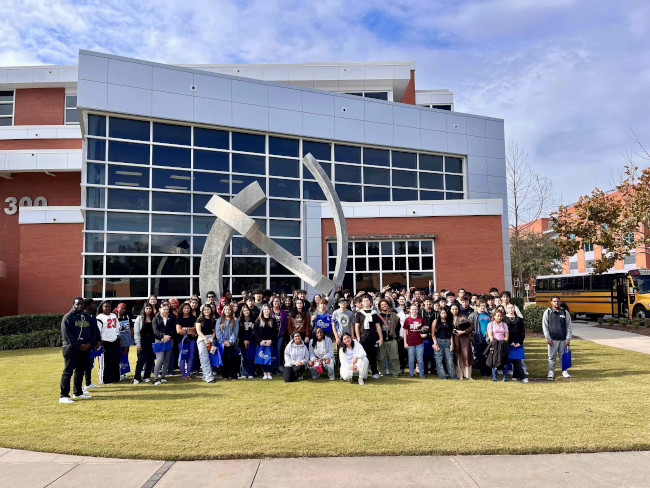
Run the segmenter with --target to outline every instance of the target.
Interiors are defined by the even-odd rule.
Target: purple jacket
[[[278,338],[283,337],[287,330],[288,326],[288,313],[285,309],[280,309],[280,327],[278,331]],[[271,309],[271,314],[274,314],[273,309]]]

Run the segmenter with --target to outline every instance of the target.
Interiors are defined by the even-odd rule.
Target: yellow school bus
[[[650,316],[650,270],[636,269],[637,270],[614,271],[601,274],[580,273],[574,274],[540,276],[535,279],[535,294],[537,305],[550,306],[551,296],[559,296],[562,302],[562,306],[571,312],[587,315],[588,318],[593,319],[607,315],[622,317],[644,319]]]

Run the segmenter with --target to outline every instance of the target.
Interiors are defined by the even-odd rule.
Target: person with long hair
[[[200,300],[197,296],[193,296],[190,300],[191,313],[196,320],[200,315],[201,314],[200,309]]]
[[[301,333],[303,341],[309,342],[311,334],[311,314],[305,309],[303,300],[297,297],[294,302],[294,306],[289,315],[288,334],[293,337],[293,333],[297,331]]]
[[[276,326],[271,313],[271,309],[268,304],[263,304],[259,315],[256,321],[254,329],[255,340],[256,346],[267,346],[272,348],[278,337],[278,330]],[[263,380],[271,380],[272,365],[260,365],[263,372]]]
[[[239,365],[239,358],[237,344],[239,329],[239,324],[233,314],[231,305],[228,303],[223,306],[221,316],[217,319],[216,328],[216,340],[223,348],[222,360],[223,364],[222,371],[222,376],[223,380],[227,380],[238,379]]]
[[[201,366],[202,376],[202,380],[209,383],[215,382],[209,353],[215,340],[215,322],[212,304],[206,303],[201,308],[201,316],[196,319],[195,326],[198,337],[197,344]]]
[[[108,384],[120,381],[120,360],[121,356],[119,331],[117,317],[112,311],[112,305],[110,301],[106,300],[101,303],[99,308],[100,312],[96,317],[102,340],[103,348],[103,352],[99,359],[99,372],[100,384]]]
[[[275,346],[275,357],[274,368],[277,372],[281,372],[283,368],[283,347],[285,340],[289,338],[287,331],[288,325],[288,314],[285,310],[281,308],[281,299],[276,296],[271,301],[271,314],[276,326],[278,330],[278,337]]]
[[[304,372],[309,362],[309,351],[302,340],[300,333],[296,331],[293,335],[291,340],[287,345],[284,352],[284,364],[283,377],[285,382],[302,381]]]
[[[127,307],[125,303],[119,303],[114,312],[117,316],[120,339],[122,354],[126,354],[128,356],[130,346],[134,346],[135,344],[133,337],[134,332],[132,323],[130,318],[127,314]],[[120,380],[125,380],[125,374],[120,374]]]
[[[452,334],[453,328],[447,308],[441,308],[436,319],[433,321],[433,331],[432,335],[434,355],[438,375],[440,379],[446,380],[448,372],[450,379],[457,379],[453,355],[454,348],[452,340]],[[445,372],[446,367],[447,373]]]
[[[342,346],[339,351],[340,371],[340,376],[342,380],[352,382],[353,375],[358,374],[358,381],[359,385],[364,385],[364,380],[367,376],[368,372],[369,362],[368,358],[364,349],[360,342],[352,338],[350,334],[345,332],[342,337]]]
[[[156,315],[157,314],[159,309],[158,300],[156,295],[151,295],[148,300],[148,302],[152,307],[154,315]]]
[[[293,308],[293,304],[291,296],[288,296],[288,295],[284,297],[283,301],[282,308],[288,312],[290,312]]]
[[[253,379],[255,375],[255,366],[254,362],[256,346],[254,333],[255,319],[253,314],[249,306],[244,304],[241,308],[239,316],[239,347],[241,351],[241,364],[242,374],[241,378]]]
[[[513,380],[528,383],[523,366],[523,359],[519,356],[523,356],[523,344],[525,337],[525,329],[522,318],[517,315],[515,305],[511,303],[506,304],[506,311],[505,322],[508,327],[509,335],[509,362],[512,366],[513,372]]]
[[[467,317],[461,313],[461,309],[458,304],[454,303],[450,308],[452,319],[453,332],[454,354],[457,375],[460,380],[467,379],[472,380],[473,353],[472,348],[472,335],[474,331],[474,325]],[[468,297],[463,296],[463,300]]]
[[[175,332],[176,328],[176,319],[174,315],[170,313],[170,306],[169,302],[162,302],[159,312],[153,319],[152,326],[155,338],[155,343],[168,343],[172,341],[172,336]],[[154,385],[160,385],[166,382],[165,376],[171,356],[171,349],[169,350],[156,353],[156,359],[154,369]]]
[[[179,367],[181,374],[183,380],[189,380],[193,369],[194,362],[194,358],[196,351],[196,344],[197,336],[195,324],[195,318],[192,313],[191,304],[188,302],[184,302],[180,310],[176,325],[176,333],[181,338],[179,342],[179,357],[180,351],[184,345],[188,348],[187,354],[179,358]]]
[[[421,333],[424,326],[424,320],[419,314],[418,304],[414,303],[409,306],[409,316],[405,319],[404,326],[404,347],[408,353],[409,377],[413,379],[415,372],[415,360],[419,366],[419,377],[424,378],[425,369],[423,360],[424,348],[424,338],[426,334]]]
[[[487,332],[488,334],[488,341],[492,342],[493,339],[499,341],[508,341],[509,337],[508,325],[503,320],[505,315],[500,308],[497,308],[493,314],[492,321],[488,326]],[[497,376],[498,372],[497,368],[492,368],[492,375],[493,381],[497,381]],[[507,381],[507,370],[504,364],[503,373],[503,381]]]
[[[145,303],[140,314],[136,319],[134,329],[135,342],[137,349],[137,360],[133,384],[139,384],[142,380],[142,371],[144,366],[144,382],[149,383],[154,364],[153,344],[155,340],[152,324],[154,316],[153,308],[150,303]]]
[[[316,328],[314,332],[314,337],[309,343],[309,361],[308,365],[311,376],[315,379],[319,377],[323,370],[327,370],[328,377],[331,382],[335,379],[335,362],[333,345],[333,341],[327,336],[322,328]]]

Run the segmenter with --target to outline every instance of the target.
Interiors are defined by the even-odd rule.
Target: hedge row
[[[37,331],[47,331],[56,330],[60,331],[63,314],[32,314],[28,315],[21,315],[0,317],[0,336],[4,336],[20,334],[21,335]]]
[[[524,318],[524,322],[527,328],[536,332],[543,333],[542,324],[542,320],[544,312],[547,307],[542,306],[538,305],[530,305],[522,311]]]
[[[43,330],[35,331],[23,334],[16,334],[0,336],[0,350],[10,350],[30,348],[51,347],[61,347],[61,333],[60,329],[52,329],[50,330]]]

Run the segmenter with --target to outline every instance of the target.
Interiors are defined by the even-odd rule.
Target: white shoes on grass
[[[75,403],[70,397],[60,397],[59,399],[59,403],[66,404],[70,404]]]

